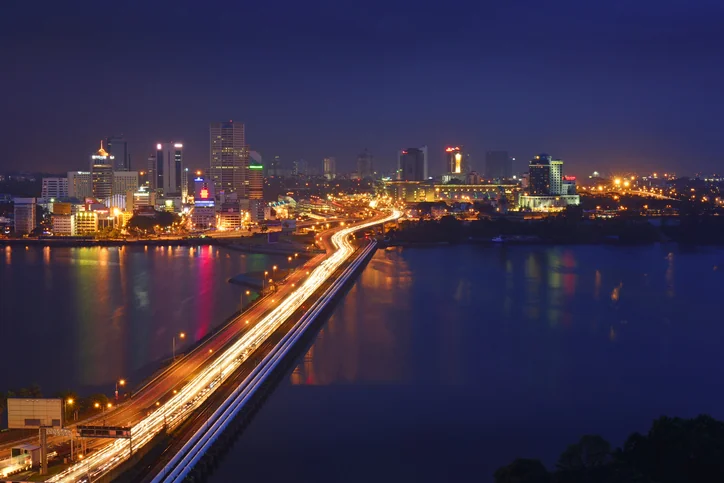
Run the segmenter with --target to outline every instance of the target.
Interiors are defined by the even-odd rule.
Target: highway
[[[354,247],[348,237],[355,231],[396,219],[401,214],[395,211],[391,214],[377,217],[354,226],[337,229],[332,235],[319,240],[325,245],[330,244],[333,251],[308,272],[306,269],[299,270],[281,287],[277,295],[272,295],[271,300],[276,307],[264,315],[264,304],[229,325],[206,344],[184,357],[183,362],[172,367],[167,374],[150,384],[130,403],[106,415],[106,425],[132,425],[133,448],[139,448],[166,427],[172,429],[178,425],[206,400],[220,384],[242,364],[292,314],[354,253]],[[105,473],[129,457],[129,443],[125,440],[113,440],[110,444],[106,444],[83,460],[48,480],[55,482],[75,482],[89,476],[94,479]],[[309,265],[317,262],[321,256],[310,261]],[[243,324],[243,333],[239,333],[239,324]]]

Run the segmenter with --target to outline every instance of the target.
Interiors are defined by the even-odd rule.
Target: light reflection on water
[[[7,371],[7,377],[0,378],[0,391],[22,387],[37,381],[48,395],[61,389],[108,389],[119,376],[139,383],[162,360],[171,356],[173,334],[183,331],[191,335],[191,341],[202,337],[239,308],[241,288],[227,283],[228,278],[247,271],[258,271],[280,261],[274,257],[226,251],[215,247],[165,247],[98,247],[68,248],[56,247],[4,248],[4,256],[0,261],[0,340],[15,342],[3,345],[3,355],[9,360],[23,361],[22,371]]]

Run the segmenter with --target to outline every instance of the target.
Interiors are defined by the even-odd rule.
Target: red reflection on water
[[[210,245],[208,251],[199,251],[198,256],[199,269],[196,284],[198,288],[197,292],[198,296],[195,335],[195,340],[199,340],[209,332],[211,323],[211,306],[213,302],[212,298],[213,294],[207,288],[212,285],[213,269],[213,259],[214,254]]]

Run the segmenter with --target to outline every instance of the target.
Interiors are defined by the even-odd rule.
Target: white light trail
[[[231,374],[315,292],[342,264],[346,259],[354,253],[354,248],[348,238],[353,232],[394,220],[401,216],[401,212],[394,210],[392,214],[385,218],[342,229],[332,235],[331,240],[336,250],[315,268],[303,283],[244,335],[196,376],[174,396],[145,418],[131,428],[133,447],[137,449],[144,445],[165,427],[174,428],[210,396],[217,387]],[[122,462],[130,455],[130,448],[127,440],[117,440],[51,478],[48,482],[74,482],[86,476],[95,479]]]

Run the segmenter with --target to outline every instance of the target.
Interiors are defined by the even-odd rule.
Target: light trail
[[[401,216],[401,212],[394,210],[390,216],[339,230],[331,237],[331,241],[336,250],[313,270],[304,282],[275,308],[237,341],[204,369],[170,399],[131,428],[133,448],[140,448],[165,428],[173,429],[206,400],[221,383],[231,374],[315,292],[355,251],[348,237],[356,231],[397,219]],[[48,480],[52,482],[74,482],[84,478],[96,479],[127,459],[130,455],[130,443],[124,439],[113,442]]]

